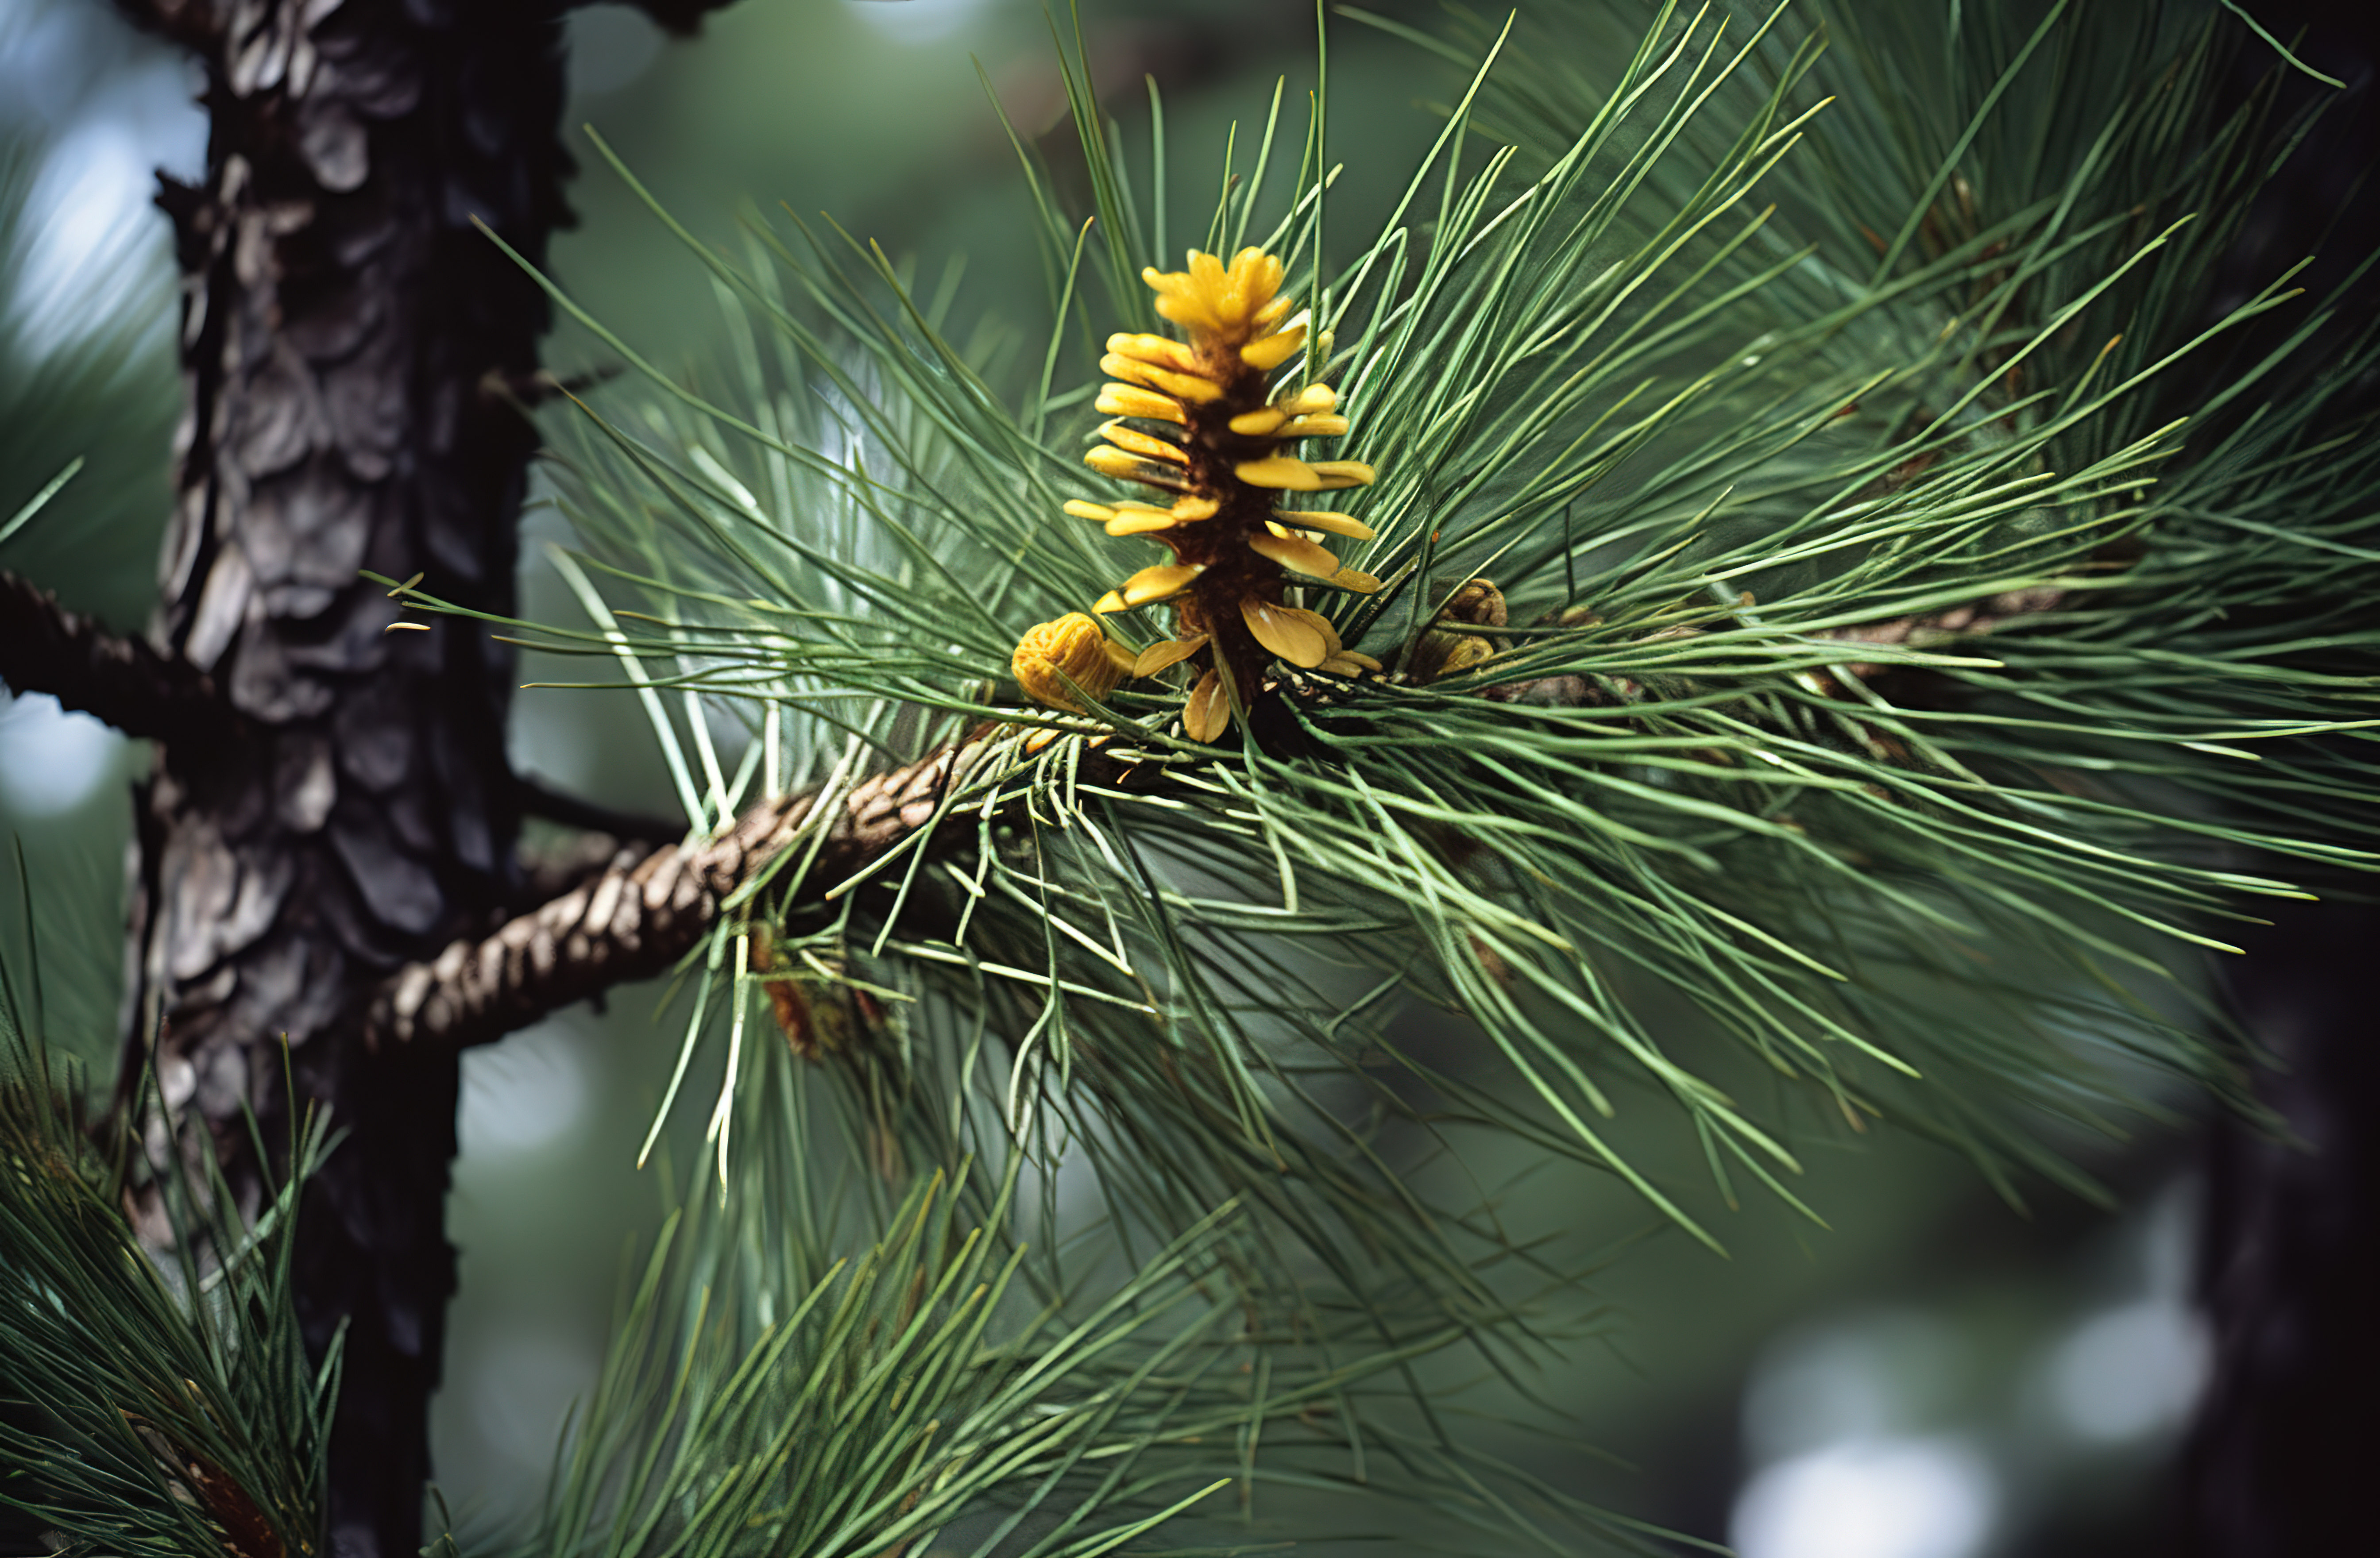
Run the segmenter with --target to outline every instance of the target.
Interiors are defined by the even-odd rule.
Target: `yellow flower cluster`
[[[1169,501],[1068,502],[1067,513],[1100,524],[1112,536],[1145,536],[1172,549],[1173,561],[1139,570],[1095,603],[1094,611],[1110,613],[1163,601],[1173,605],[1177,636],[1141,652],[1129,672],[1143,677],[1186,659],[1201,670],[1185,708],[1184,730],[1196,741],[1216,738],[1258,691],[1270,658],[1352,677],[1378,664],[1344,647],[1326,617],[1283,601],[1284,588],[1300,579],[1367,594],[1379,581],[1344,566],[1320,541],[1325,535],[1368,540],[1374,532],[1343,513],[1278,510],[1281,496],[1369,485],[1375,472],[1358,461],[1302,459],[1285,451],[1300,440],[1339,436],[1349,428],[1327,383],[1272,393],[1267,376],[1305,350],[1309,324],[1279,292],[1284,272],[1278,258],[1252,247],[1225,262],[1214,255],[1193,251],[1183,272],[1143,272],[1160,316],[1184,328],[1187,340],[1132,332],[1111,335],[1100,368],[1111,378],[1096,403],[1112,419],[1099,430],[1106,443],[1085,457],[1094,470],[1157,490]],[[1035,697],[1060,704],[1026,679],[1024,646],[1019,646],[1019,679]]]

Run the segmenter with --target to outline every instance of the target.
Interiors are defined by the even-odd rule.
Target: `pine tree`
[[[2319,296],[2239,258],[2258,190],[2321,125],[2329,84],[2240,17],[2020,4],[1717,18],[1659,6],[1625,36],[1584,8],[1405,34],[1467,72],[1422,167],[1374,170],[1330,140],[1327,67],[1303,114],[1280,91],[1218,170],[1104,103],[1078,30],[1062,40],[1079,163],[1015,138],[1049,296],[975,306],[830,225],[756,221],[740,253],[682,236],[734,329],[719,373],[673,377],[541,273],[560,200],[558,10],[156,5],[209,67],[215,135],[205,187],[174,193],[192,416],[154,634],[119,640],[7,579],[0,673],[161,742],[143,815],[134,1015],[109,1121],[86,1128],[44,1061],[37,987],[12,983],[0,1233],[7,1495],[75,1551],[413,1550],[451,1260],[441,1227],[459,1053],[625,980],[676,972],[686,1006],[677,1078],[721,1056],[702,1172],[624,1302],[615,1345],[524,1552],[1099,1552],[1142,1536],[1226,1543],[1238,1516],[1501,1545],[1653,1540],[1498,1455],[1457,1415],[1526,1412],[1527,1380],[1586,1328],[1579,1249],[1515,1235],[1464,1165],[1517,1159],[1614,1176],[1684,1234],[1720,1249],[1719,1208],[1794,1191],[1809,1146],[1888,1126],[1949,1142],[2013,1199],[2033,1180],[2093,1194],[2046,1128],[2116,1129],[2143,1060],[2254,1117],[2252,1043],[2192,992],[2228,924],[2370,870],[2374,346],[2359,258]],[[509,644],[524,636],[635,691],[673,771],[683,818],[622,818],[525,784],[503,758]],[[513,526],[539,434],[581,550],[553,555],[587,623],[518,621]],[[566,398],[534,354],[549,307],[594,333],[625,376]],[[1378,233],[1329,220],[1344,175],[1411,182]],[[539,813],[602,837],[564,859],[523,861],[519,821]],[[1708,1186],[1682,1185],[1628,1145],[1673,1134],[1707,1160]],[[1167,188],[1196,174],[1221,191],[1199,230],[1170,231]],[[723,708],[751,731],[731,768],[708,723]],[[2214,91],[2237,58],[2265,66],[2244,102]],[[1097,1186],[1097,1217],[1061,1195],[1062,1165]],[[1451,1381],[1511,1380],[1475,1409]]]

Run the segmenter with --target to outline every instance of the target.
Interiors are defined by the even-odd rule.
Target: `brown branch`
[[[755,876],[798,831],[821,794],[815,790],[755,805],[723,834],[653,851],[640,860],[620,864],[479,940],[455,940],[433,960],[405,966],[382,984],[368,1010],[364,1041],[374,1050],[406,1047],[450,1051],[487,1043],[620,983],[659,975],[698,944],[727,898]],[[813,880],[832,884],[860,870],[932,816],[949,783],[983,750],[989,726],[915,763],[865,780],[850,791],[820,843]]]
[[[18,693],[50,693],[67,708],[89,712],[128,735],[172,741],[195,738],[237,739],[244,719],[222,695],[213,678],[178,657],[161,654],[143,640],[113,634],[93,619],[65,610],[53,594],[13,574],[0,570],[0,680]]]

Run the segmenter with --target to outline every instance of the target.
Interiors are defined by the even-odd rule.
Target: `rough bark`
[[[140,802],[142,856],[133,897],[127,1079],[151,1042],[167,1105],[207,1118],[236,1189],[250,1194],[268,1167],[250,1161],[237,1111],[252,1106],[270,1142],[286,1135],[278,1043],[287,1041],[300,1106],[326,1105],[348,1136],[311,1189],[298,1238],[300,1314],[315,1347],[346,1325],[345,1379],[330,1457],[330,1537],[339,1553],[406,1553],[419,1546],[428,1420],[455,1262],[442,1230],[459,1074],[451,1056],[367,1067],[351,1039],[362,996],[384,972],[489,913],[512,892],[517,801],[504,757],[508,655],[457,622],[387,635],[396,608],[358,571],[430,574],[443,590],[492,612],[512,609],[516,513],[533,432],[494,388],[533,374],[545,309],[533,286],[468,225],[476,215],[533,258],[560,217],[562,69],[553,8],[488,6],[468,13],[396,4],[222,0],[171,7],[165,19],[205,60],[212,134],[204,185],[166,189],[184,274],[182,349],[190,396],[152,640],[223,689],[242,727],[165,740]]]
[[[50,648],[80,663],[93,708],[160,741],[152,779],[138,797],[123,1099],[152,1050],[168,1105],[208,1122],[236,1190],[252,1197],[272,1167],[251,1160],[240,1107],[255,1108],[268,1142],[285,1139],[284,1040],[300,1108],[327,1105],[346,1134],[302,1209],[298,1289],[308,1336],[318,1348],[346,1326],[345,1379],[329,1456],[331,1541],[338,1553],[396,1556],[419,1548],[428,1419],[455,1262],[442,1231],[458,1081],[452,1052],[370,1057],[358,1041],[369,996],[390,971],[499,917],[522,896],[513,845],[527,796],[504,760],[509,652],[462,622],[385,635],[396,609],[358,572],[426,575],[442,595],[492,612],[513,609],[516,513],[535,436],[516,404],[533,379],[546,307],[535,286],[470,224],[480,220],[534,262],[563,219],[561,0],[123,0],[128,14],[190,48],[205,66],[212,138],[203,182],[163,188],[183,272],[181,349],[188,395],[157,610],[146,647],[107,645],[52,618]],[[682,26],[710,6],[685,2],[655,12]]]

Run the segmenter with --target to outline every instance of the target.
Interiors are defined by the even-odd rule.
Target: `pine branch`
[[[383,982],[370,1004],[364,1035],[370,1049],[414,1047],[447,1053],[488,1044],[578,1001],[599,996],[613,985],[659,976],[697,946],[728,900],[758,876],[805,827],[826,786],[754,804],[722,833],[633,856],[620,849],[599,872],[592,849],[540,875],[555,895],[480,940],[454,940],[435,959],[408,964]],[[934,817],[947,791],[1002,727],[987,724],[916,762],[872,778],[849,792],[820,849],[813,879],[834,884],[862,871]],[[2037,594],[1824,634],[1888,646],[1987,633],[2005,620],[2054,603]],[[1483,701],[1566,707],[1610,702],[1607,694],[1579,676],[1560,675],[1490,683],[1476,690]],[[1112,784],[1139,765],[1093,749],[1085,752],[1079,780]],[[1282,688],[1291,701],[1310,705],[1331,699],[1333,685],[1293,677]],[[1889,665],[1858,663],[1843,673],[1865,679]]]
[[[814,789],[752,806],[723,834],[654,851],[633,864],[622,864],[509,923],[485,939],[453,941],[435,960],[409,964],[382,984],[368,1011],[365,1041],[375,1051],[403,1046],[450,1052],[492,1041],[618,984],[659,975],[694,947],[731,897],[752,880],[797,836],[825,791]],[[914,763],[869,779],[849,791],[820,848],[814,872],[820,881],[841,881],[882,856],[934,815],[947,788],[982,751],[999,727],[986,726]]]
[[[364,1036],[370,1049],[417,1047],[448,1053],[488,1044],[578,1001],[599,996],[613,985],[658,976],[696,946],[727,900],[757,877],[805,827],[826,786],[760,802],[722,834],[650,851],[638,859],[621,849],[598,871],[591,849],[537,870],[534,879],[555,885],[554,896],[480,940],[454,940],[434,959],[407,965],[382,984],[369,1008]],[[819,851],[812,876],[828,884],[844,880],[888,853],[935,815],[946,792],[1003,727],[986,723],[919,760],[865,780],[849,791]],[[1598,694],[1577,677],[1557,677],[1490,685],[1482,695],[1494,700],[1572,704],[1597,699]],[[1095,745],[1084,753],[1076,777],[1082,783],[1114,784],[1140,765],[1104,754]],[[1286,689],[1293,700],[1311,704],[1332,696],[1331,687],[1297,680]]]
[[[223,696],[213,678],[179,657],[161,654],[144,641],[113,634],[94,619],[64,609],[54,595],[8,572],[0,571],[0,681],[19,693],[51,693],[67,708],[89,712],[129,736],[164,740],[239,738],[246,720]]]

